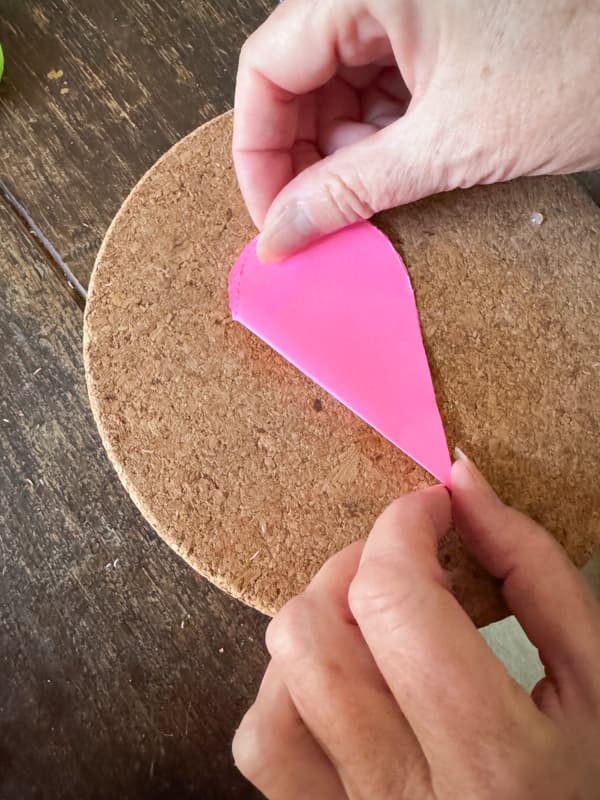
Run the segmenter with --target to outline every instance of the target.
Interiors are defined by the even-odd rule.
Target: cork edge
[[[88,399],[100,438],[109,460],[119,479],[139,512],[161,539],[181,558],[197,572],[223,591],[249,606],[268,616],[273,616],[276,609],[262,602],[260,596],[247,591],[242,595],[232,582],[216,573],[208,572],[195,554],[184,554],[172,536],[160,530],[161,526],[150,508],[138,492],[135,485],[130,479],[126,470],[121,463],[109,434],[104,424],[98,395],[89,358],[91,343],[91,325],[89,320],[99,273],[102,267],[106,251],[115,232],[138,192],[160,165],[171,158],[180,149],[185,149],[190,140],[200,136],[213,126],[219,126],[226,118],[234,116],[231,110],[210,120],[192,131],[163,153],[141,177],[128,194],[107,229],[95,260],[88,288],[88,297],[84,313],[82,345],[84,370]],[[238,270],[238,292],[241,279],[241,270]]]

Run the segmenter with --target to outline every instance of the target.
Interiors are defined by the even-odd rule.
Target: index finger
[[[365,15],[362,1],[350,3],[345,0],[335,0],[325,3],[312,0],[287,0],[274,10],[270,17],[249,38],[242,49],[236,82],[233,145],[234,162],[241,191],[255,224],[260,228],[268,209],[277,194],[294,176],[292,149],[297,138],[311,138],[301,128],[301,98],[323,85],[336,74],[339,64],[354,66],[368,64],[390,49],[380,26]],[[352,30],[350,45],[338,37],[346,29]],[[355,19],[357,25],[348,24]]]
[[[428,758],[451,762],[468,754],[471,760],[478,746],[485,747],[491,730],[497,732],[502,722],[537,711],[529,697],[513,681],[446,586],[445,575],[437,559],[437,544],[451,525],[450,496],[442,486],[404,496],[393,503],[377,521],[365,545],[358,571],[349,593],[350,607],[378,666]]]
[[[466,545],[485,568],[493,575],[502,580],[502,591],[508,605],[539,652],[542,662],[560,687],[562,697],[573,696],[566,689],[579,688],[583,707],[590,708],[599,696],[600,686],[598,663],[600,656],[600,608],[590,588],[555,539],[533,520],[503,504],[474,464],[463,456],[453,465],[452,478],[454,515],[460,525],[461,535]]]

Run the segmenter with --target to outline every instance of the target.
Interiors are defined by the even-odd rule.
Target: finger
[[[364,541],[357,541],[343,549],[328,560],[316,574],[307,588],[313,598],[322,602],[328,610],[336,615],[344,622],[350,624],[356,629],[356,624],[348,603],[348,588],[356,573],[364,547]]]
[[[271,800],[303,800],[310,797],[316,800],[344,800],[346,794],[330,761],[308,730],[299,716],[276,666],[271,661],[262,682],[256,701],[244,717],[235,735],[232,746],[235,764],[244,776]]]
[[[537,682],[531,691],[531,698],[539,709],[549,717],[558,720],[561,718],[563,711],[561,707],[560,695],[557,690],[557,686],[549,676],[545,676]]]
[[[406,111],[408,91],[397,68],[384,67],[379,64],[373,64],[365,68],[346,70],[347,77],[343,78],[339,74],[327,83],[318,93],[318,135],[319,149],[323,155],[329,155],[338,149],[355,143],[399,118]],[[364,77],[361,73],[368,74],[370,82],[366,88],[362,88]],[[359,92],[356,83],[363,89]]]
[[[363,119],[379,128],[385,127],[398,119],[406,112],[410,99],[410,94],[398,70],[387,68],[381,72],[375,81],[362,92],[361,99],[361,106]]]
[[[291,149],[291,165],[294,176],[323,157],[317,146],[317,97],[316,93],[310,93],[298,98],[298,125],[295,140]]]
[[[349,83],[339,77],[334,77],[321,88],[318,93],[318,137],[319,149],[323,154],[327,154],[342,146],[350,144],[374,130],[373,126],[363,126],[360,120],[361,109],[358,93]]]
[[[507,718],[512,721],[519,715],[518,702],[536,710],[529,697],[513,683],[503,666],[487,646],[475,627],[445,585],[445,575],[437,559],[437,543],[450,526],[450,498],[444,487],[437,486],[401,498],[393,503],[377,521],[366,543],[357,574],[349,590],[350,607],[377,664],[412,728],[429,762],[450,767],[456,759],[473,761],[473,755]]]
[[[275,198],[267,213],[258,247],[259,257],[264,261],[276,261],[316,240],[345,226],[369,218],[377,212],[413,201],[433,193],[471,182],[467,173],[477,162],[465,157],[471,145],[464,127],[459,125],[450,129],[440,124],[439,113],[424,99],[413,109],[409,108],[404,116],[379,130],[375,124],[370,127],[375,131],[346,146],[337,149],[288,182]],[[390,121],[384,113],[377,122]]]
[[[361,546],[355,545],[343,551],[328,562],[315,578],[305,593],[291,601],[273,621],[267,632],[267,645],[285,681],[298,712],[335,767],[349,797],[428,796],[429,778],[428,766],[412,732],[376,667],[348,607],[347,591],[358,564]]]
[[[290,151],[296,138],[299,121],[298,98],[325,84],[335,73],[340,64],[359,65],[368,64],[390,53],[390,45],[380,25],[366,12],[361,1],[334,0],[324,3],[319,0],[285,0],[247,41],[241,52],[236,85],[233,148],[234,161],[240,187],[253,220],[260,228],[269,205],[294,174]],[[349,40],[339,33],[351,29]]]
[[[453,466],[451,479],[453,509],[460,533],[466,545],[487,570],[503,581],[503,593],[507,604],[519,620],[529,638],[538,649],[542,660],[552,677],[568,693],[570,687],[576,686],[583,690],[586,701],[597,696],[600,689],[600,607],[587,583],[568,559],[560,546],[543,528],[521,513],[503,504],[472,462],[461,457]]]

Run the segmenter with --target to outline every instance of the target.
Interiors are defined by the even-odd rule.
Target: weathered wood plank
[[[231,106],[238,51],[246,36],[264,19],[275,0],[168,0],[115,0],[99,3],[93,0],[32,0],[3,3],[0,33],[6,56],[6,73],[0,87],[0,177],[4,177],[81,282],[86,285],[104,231],[131,187],[156,158],[184,134]]]
[[[262,641],[264,618],[218,591],[181,562],[140,518],[119,483],[102,450],[87,406],[80,353],[81,314],[74,303],[69,303],[35,245],[5,207],[0,205],[0,675],[0,795],[7,800],[33,798],[142,798],[159,797],[246,798],[256,796],[231,764],[230,741],[236,724],[254,694],[265,663]]]

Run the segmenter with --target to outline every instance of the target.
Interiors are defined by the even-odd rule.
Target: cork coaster
[[[85,317],[84,353],[91,403],[106,450],[134,501],[157,531],[186,561],[218,586],[270,615],[304,585],[330,555],[368,532],[379,511],[396,495],[432,483],[432,478],[230,317],[227,290],[228,269],[254,232],[238,190],[230,156],[232,118],[228,113],[197,130],[170,150],[138,184],[112,223],[96,262]],[[447,194],[381,215],[376,221],[399,250],[412,277],[436,392],[450,446],[459,445],[477,462],[504,499],[539,520],[553,532],[578,566],[588,558],[600,536],[600,483],[597,478],[599,429],[600,363],[597,327],[600,292],[598,273],[600,213],[572,178],[534,178]],[[454,533],[441,544],[440,559],[451,572],[457,597],[478,625],[506,614],[495,584],[468,557]],[[545,218],[540,226],[529,221],[536,210]]]

